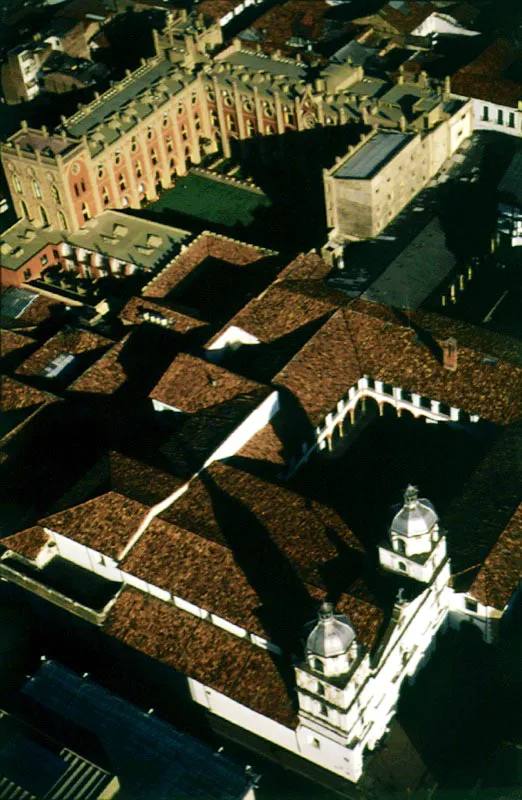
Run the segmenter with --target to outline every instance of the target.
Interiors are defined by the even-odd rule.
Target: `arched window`
[[[51,187],[51,194],[53,199],[56,203],[61,204],[61,199],[59,191],[57,187],[53,184]]]
[[[44,227],[48,227],[49,225],[49,219],[46,211],[44,207],[40,205],[40,214],[42,221],[42,223]]]
[[[34,179],[32,181],[32,186],[33,192],[35,197],[39,199],[42,197],[41,192],[41,190],[38,182]]]
[[[20,205],[22,217],[29,219],[29,214],[27,206],[24,200],[20,200]]]
[[[82,208],[81,210],[83,219],[85,222],[89,220],[91,215],[88,206],[84,201],[82,204]]]
[[[13,183],[15,188],[18,193],[22,193],[22,186],[19,178],[17,174],[13,174]]]
[[[66,219],[63,213],[59,210],[57,212],[59,227],[64,230],[67,230],[67,224]]]
[[[403,539],[398,538],[396,541],[396,548],[397,552],[401,554],[405,554],[406,552],[406,548],[405,543]]]

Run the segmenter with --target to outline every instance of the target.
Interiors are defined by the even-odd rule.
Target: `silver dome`
[[[416,487],[409,485],[404,495],[404,504],[400,511],[394,517],[390,528],[390,532],[403,536],[418,536],[429,533],[438,522],[438,517],[430,501],[424,498],[418,499],[418,491]]]
[[[306,648],[308,654],[326,657],[332,657],[345,654],[355,639],[356,634],[348,618],[343,615],[334,615],[332,604],[324,602],[321,606],[319,614],[319,620],[308,637]]]

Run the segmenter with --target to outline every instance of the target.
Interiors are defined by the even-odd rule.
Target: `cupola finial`
[[[410,483],[406,489],[404,495],[404,502],[405,506],[409,508],[413,508],[417,504],[418,498],[418,488]]]

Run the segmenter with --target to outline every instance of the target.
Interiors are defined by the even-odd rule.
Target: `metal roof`
[[[214,752],[210,748],[152,715],[145,712],[93,682],[82,678],[55,662],[46,661],[25,685],[22,691],[43,706],[96,735],[103,747],[114,771],[135,800],[149,800],[153,797],[167,797],[172,800],[243,800],[253,783],[241,766],[227,758]]]
[[[34,301],[38,295],[30,291],[16,287],[9,287],[0,297],[0,315],[14,319],[19,318],[30,305]]]
[[[413,138],[415,134],[398,132],[391,132],[387,133],[378,133],[361,146],[353,155],[349,157],[333,172],[333,177],[341,179],[367,179],[371,177],[401,149]]]

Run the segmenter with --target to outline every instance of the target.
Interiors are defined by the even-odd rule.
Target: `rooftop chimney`
[[[457,339],[451,337],[441,342],[442,352],[442,363],[444,368],[450,371],[457,371],[457,358],[458,354],[457,347]]]

